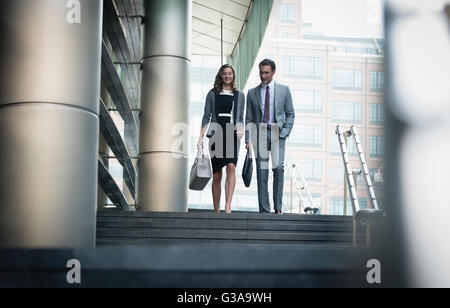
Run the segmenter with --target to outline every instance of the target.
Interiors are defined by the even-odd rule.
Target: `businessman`
[[[284,170],[285,150],[286,140],[290,135],[294,125],[295,115],[291,93],[289,87],[274,82],[274,77],[276,73],[276,65],[274,61],[266,59],[259,64],[261,84],[259,86],[249,91],[247,96],[246,131],[246,145],[247,149],[253,149],[255,153],[257,174],[259,208],[260,213],[270,213],[270,208],[268,187],[269,165],[269,156],[272,160],[273,180],[273,195],[274,209],[276,214],[282,214],[282,205],[284,185]]]

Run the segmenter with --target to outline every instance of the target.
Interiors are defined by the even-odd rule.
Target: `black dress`
[[[238,157],[238,150],[237,133],[234,125],[227,123],[231,123],[232,118],[227,116],[218,116],[221,114],[232,114],[234,96],[230,95],[222,94],[220,95],[216,95],[215,102],[215,110],[217,114],[217,123],[222,127],[223,137],[221,140],[217,140],[213,137],[210,141],[210,151],[213,173],[216,173],[220,171],[229,164],[237,165]],[[221,143],[221,146],[215,143]]]

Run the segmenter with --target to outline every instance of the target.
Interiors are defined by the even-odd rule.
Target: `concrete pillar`
[[[0,32],[2,68],[0,72],[0,246],[24,248],[84,248],[95,247],[96,206],[97,198],[97,161],[99,137],[99,104],[101,69],[101,41],[103,0],[5,0],[0,2]]]
[[[172,148],[175,140],[179,139],[181,135],[172,135],[172,129],[176,123],[188,123],[188,108],[190,97],[190,66],[191,22],[192,15],[191,0],[146,0],[144,4],[146,16],[143,37],[143,72],[141,88],[141,116],[138,170],[138,211],[155,211],[186,212],[187,208],[188,132],[183,137],[184,149],[180,150]],[[173,154],[181,154],[181,158],[175,158]]]

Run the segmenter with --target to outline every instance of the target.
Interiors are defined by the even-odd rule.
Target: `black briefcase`
[[[253,161],[251,153],[251,150],[249,149],[246,156],[242,173],[243,180],[245,185],[247,188],[250,187],[252,178],[253,168]]]

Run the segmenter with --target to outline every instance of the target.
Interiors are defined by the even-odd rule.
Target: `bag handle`
[[[200,157],[204,158],[205,156],[203,147],[199,149],[197,155],[196,159],[197,161]]]
[[[252,156],[252,149],[250,148],[248,149],[247,150],[247,157],[248,157],[252,158],[253,154]]]

